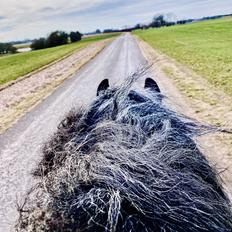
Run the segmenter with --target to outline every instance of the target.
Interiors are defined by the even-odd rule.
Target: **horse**
[[[132,89],[133,84],[141,73],[137,73],[128,78],[121,86],[111,87],[108,79],[103,80],[98,87],[96,99],[87,107],[72,110],[60,124],[55,134],[44,146],[42,159],[34,173],[38,181],[35,194],[28,194],[26,203],[19,211],[20,216],[16,227],[18,231],[77,231],[144,232],[207,232],[232,232],[232,216],[231,203],[223,189],[220,178],[198,147],[194,139],[204,134],[211,133],[220,130],[187,117],[174,111],[164,102],[165,96],[163,96],[157,83],[151,78],[146,78],[144,87],[138,91]]]

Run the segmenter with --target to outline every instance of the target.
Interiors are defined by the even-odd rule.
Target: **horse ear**
[[[151,78],[147,78],[145,81],[145,86],[144,87],[145,89],[149,89],[156,92],[160,93],[161,92],[159,87],[157,83],[152,79]]]
[[[109,87],[109,81],[110,80],[106,79],[102,81],[98,87],[97,92],[97,96],[99,96],[100,92],[103,91],[107,90]]]

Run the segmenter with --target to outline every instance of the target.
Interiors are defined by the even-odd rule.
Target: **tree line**
[[[175,21],[169,20],[167,19],[169,18],[162,14],[157,14],[159,15],[154,16],[151,22],[147,24],[140,24],[140,23],[131,28],[127,28],[127,30],[131,30],[129,31],[140,29],[156,28],[172,26],[181,24],[185,24],[190,23],[196,21],[203,21],[207,20],[216,19],[228,16],[232,16],[232,14],[224,15],[220,15],[204,17],[199,19],[186,19]]]
[[[165,15],[161,14],[153,17],[152,21],[148,24],[138,24],[134,27],[131,29],[134,30],[141,29],[156,28],[173,26],[177,24],[183,24],[190,23],[194,21],[193,19],[181,20],[175,21],[171,21],[167,19],[166,19]]]
[[[37,39],[33,40],[33,41],[30,47],[31,47],[32,50],[44,49],[47,48],[54,47],[67,44],[71,42],[71,43],[76,42],[81,40],[83,35],[78,31],[76,32],[72,32],[69,34],[63,31],[53,31],[55,32],[51,32],[45,39],[44,37]]]

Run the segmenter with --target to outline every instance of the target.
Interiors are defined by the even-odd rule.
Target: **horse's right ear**
[[[102,81],[98,87],[97,91],[97,95],[98,97],[101,91],[106,91],[109,87],[109,81],[110,80],[106,79]]]
[[[159,87],[157,83],[152,79],[151,78],[147,78],[145,81],[145,84],[144,88],[147,89],[151,89],[149,90],[154,91],[160,93],[161,92]]]

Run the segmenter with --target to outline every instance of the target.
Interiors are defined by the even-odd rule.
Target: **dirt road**
[[[24,116],[15,126],[0,136],[0,219],[0,231],[9,231],[17,217],[16,206],[16,201],[20,202],[24,195],[30,188],[33,184],[33,180],[31,173],[36,164],[40,160],[41,148],[42,145],[56,129],[57,126],[66,113],[73,107],[88,104],[95,97],[97,88],[102,79],[109,78],[111,85],[119,83],[129,74],[133,72],[140,66],[146,62],[141,53],[135,40],[131,35],[127,34],[115,40],[94,59],[85,66],[72,78],[63,83],[56,91],[29,113]]]

